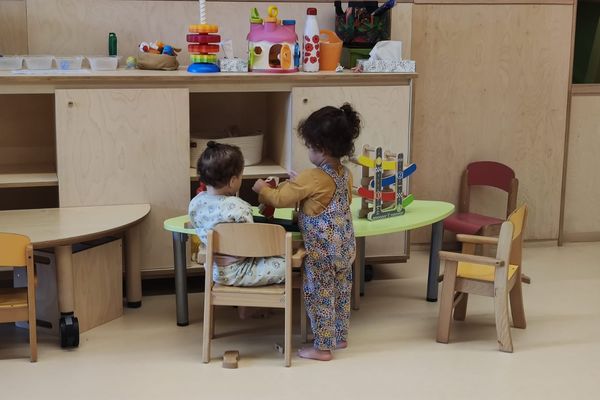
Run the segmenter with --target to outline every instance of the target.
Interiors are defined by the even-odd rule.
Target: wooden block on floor
[[[224,355],[223,356],[223,368],[233,369],[238,368],[239,355],[239,351],[235,350],[231,350],[229,351],[225,351]]]

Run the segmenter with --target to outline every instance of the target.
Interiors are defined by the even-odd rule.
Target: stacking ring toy
[[[193,33],[191,34],[187,34],[187,42],[192,43],[205,44],[214,43],[218,43],[222,40],[221,39],[220,35],[213,34],[209,35],[210,34],[197,34]]]
[[[204,24],[193,24],[189,26],[189,31],[193,33],[217,33],[218,31],[218,26],[216,25]]]
[[[216,63],[217,61],[217,56],[214,54],[193,54],[189,56],[192,63]]]
[[[189,44],[188,47],[188,51],[193,54],[209,54],[213,53],[215,54],[219,52],[219,47],[218,45],[210,44]]]

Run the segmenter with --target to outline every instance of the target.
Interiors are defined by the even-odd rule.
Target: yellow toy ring
[[[196,33],[217,33],[218,31],[218,26],[216,25],[204,24],[193,24],[189,26],[189,32]]]

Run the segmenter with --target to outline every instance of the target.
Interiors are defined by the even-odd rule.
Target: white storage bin
[[[68,57],[55,57],[56,65],[57,69],[62,70],[78,70],[82,68],[82,64],[83,58],[82,56],[72,56]]]
[[[23,57],[21,56],[3,56],[5,57],[0,57],[0,70],[18,70],[22,69]]]
[[[218,138],[193,137],[197,135],[192,135],[190,147],[190,163],[192,168],[196,168],[198,159],[206,147],[208,141],[212,140],[219,143],[229,144],[239,146],[244,157],[244,166],[254,165],[260,163],[262,159],[263,137],[263,133],[256,133],[258,134],[247,136],[242,136]]]
[[[45,70],[52,69],[53,56],[43,55],[36,55],[34,56],[25,56],[24,58],[26,67],[31,70]]]
[[[120,56],[88,56],[87,58],[90,64],[92,70],[97,71],[112,71],[117,69],[120,58]]]

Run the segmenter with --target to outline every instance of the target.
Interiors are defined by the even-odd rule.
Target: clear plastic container
[[[0,57],[0,70],[18,70],[22,69],[23,60],[23,56],[3,56],[5,57]]]
[[[67,57],[55,57],[56,65],[57,69],[62,70],[78,70],[82,68],[82,64],[83,58],[82,56],[71,56]]]
[[[46,55],[37,55],[33,56],[26,56],[24,57],[26,68],[33,70],[45,70],[52,69],[52,64],[54,57]]]
[[[97,71],[112,71],[117,69],[119,61],[121,57],[119,56],[88,56],[87,58],[90,64],[92,70]]]

